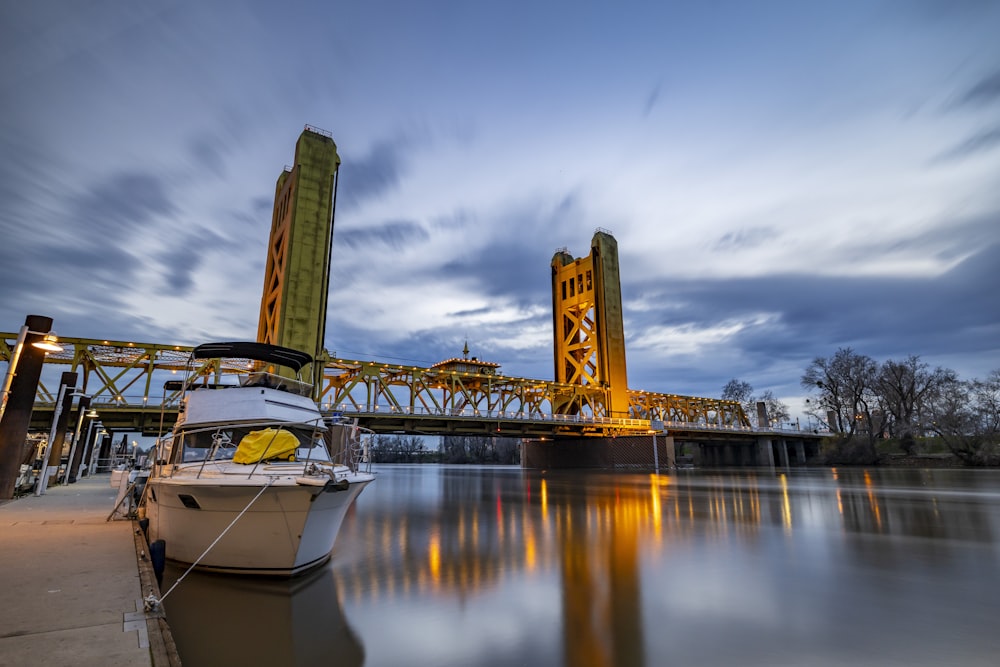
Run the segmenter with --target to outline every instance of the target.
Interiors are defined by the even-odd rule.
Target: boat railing
[[[302,396],[311,396],[313,386],[309,383],[289,378],[265,371],[254,371],[239,377],[240,387],[262,387],[275,389]]]

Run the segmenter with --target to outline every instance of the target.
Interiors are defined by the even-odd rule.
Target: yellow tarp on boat
[[[263,430],[253,431],[243,437],[239,444],[232,460],[236,463],[245,464],[254,464],[260,461],[276,459],[294,460],[294,453],[300,443],[296,437],[287,430],[269,428]]]

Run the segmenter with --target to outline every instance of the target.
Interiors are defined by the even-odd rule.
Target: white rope
[[[161,604],[166,598],[197,565],[249,509],[253,504],[273,482],[273,478],[269,478],[267,482],[258,493],[247,505],[233,520],[227,527],[205,550],[190,566],[181,577],[177,579],[167,592],[160,598],[156,601],[156,605]],[[150,604],[148,597],[146,604]]]

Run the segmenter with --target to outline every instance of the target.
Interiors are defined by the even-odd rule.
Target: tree
[[[760,396],[756,397],[755,402],[764,402],[768,417],[772,423],[783,423],[790,420],[790,413],[787,405],[782,402],[775,397],[772,390],[768,389],[761,393]]]
[[[475,436],[445,436],[442,440],[442,454],[443,462],[460,464],[469,463],[481,464],[486,463],[511,464],[519,463],[520,459],[519,441],[515,439],[481,435]]]
[[[801,385],[808,390],[818,390],[819,396],[815,406],[809,413],[822,419],[832,412],[834,423],[829,424],[832,430],[844,434],[848,441],[858,436],[864,436],[865,447],[860,456],[861,461],[874,462],[877,458],[874,441],[884,432],[887,420],[885,411],[881,409],[877,389],[878,365],[871,357],[855,353],[851,348],[841,348],[830,358],[816,357],[801,378]]]
[[[370,447],[370,455],[373,463],[394,463],[421,462],[425,453],[425,445],[422,438],[418,436],[390,436],[379,434],[373,438]]]
[[[930,369],[929,365],[920,361],[919,355],[912,355],[901,361],[887,360],[880,366],[877,379],[877,389],[883,407],[889,418],[887,428],[891,437],[899,436],[908,442],[913,442],[913,435],[923,435],[925,417],[930,401],[938,390],[945,382],[952,381],[955,377],[954,371],[941,368]]]
[[[752,385],[745,381],[734,378],[723,387],[721,399],[738,402],[752,423],[759,426],[769,426],[758,424],[758,418],[756,404],[764,401],[768,416],[772,423],[787,421],[790,417],[789,409],[785,404],[776,398],[770,389],[766,390],[759,396],[754,395]]]
[[[939,435],[953,454],[968,465],[1000,465],[1000,368],[991,372],[985,380],[960,381],[956,377],[942,385],[930,409],[932,414],[931,429]]]

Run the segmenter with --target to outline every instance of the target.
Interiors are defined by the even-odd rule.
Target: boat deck
[[[142,611],[141,599],[151,577],[151,567],[137,556],[136,524],[128,520],[106,522],[114,504],[117,490],[110,486],[110,474],[99,474],[70,485],[51,487],[41,497],[31,496],[0,503],[0,591],[4,591],[0,611],[0,666],[35,664],[109,665],[163,667],[180,663],[164,619],[147,617]]]

